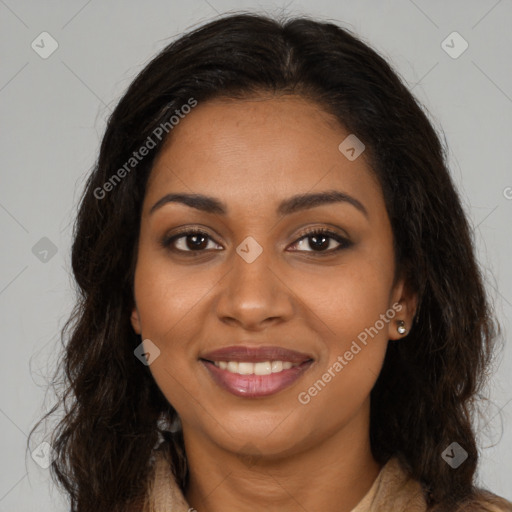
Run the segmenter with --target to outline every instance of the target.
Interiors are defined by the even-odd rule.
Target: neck
[[[188,504],[199,512],[224,512],[230,510],[258,512],[263,511],[295,512],[299,510],[321,510],[325,512],[350,512],[361,500],[371,487],[381,468],[373,458],[370,448],[368,411],[362,411],[348,425],[305,450],[280,458],[260,456],[256,457],[242,457],[238,454],[224,450],[200,436],[184,435],[189,468],[189,483],[185,493]]]

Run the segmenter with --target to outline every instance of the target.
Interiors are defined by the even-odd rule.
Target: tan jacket
[[[421,485],[407,475],[400,465],[397,459],[393,458],[383,467],[369,491],[351,512],[427,512],[426,503]],[[157,449],[156,453],[154,478],[150,486],[150,502],[144,512],[194,512],[193,508],[188,504],[175,480],[167,462]],[[512,506],[503,508],[489,504],[479,510],[491,512],[507,512],[512,511]]]

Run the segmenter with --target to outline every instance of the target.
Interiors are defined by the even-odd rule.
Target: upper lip
[[[224,361],[253,362],[278,361],[288,361],[294,363],[301,363],[313,359],[311,355],[304,353],[275,346],[263,346],[259,347],[249,346],[230,346],[221,348],[202,354],[199,358],[213,362]]]

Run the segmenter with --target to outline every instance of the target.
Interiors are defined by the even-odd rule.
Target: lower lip
[[[247,398],[252,398],[263,397],[275,394],[291,385],[300,378],[303,373],[310,367],[313,361],[307,361],[297,366],[279,372],[266,375],[243,375],[227,371],[216,366],[210,361],[201,360],[201,361],[217,384],[234,395]]]

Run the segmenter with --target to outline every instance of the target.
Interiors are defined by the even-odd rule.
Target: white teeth
[[[262,362],[254,363],[254,374],[257,375],[268,375],[272,373],[272,367],[270,361],[266,361],[268,362]]]
[[[254,373],[254,364],[250,362],[239,362],[238,365],[238,373],[244,375],[249,375]]]
[[[284,370],[286,370],[299,365],[301,363],[294,363],[287,361],[270,361],[253,363],[251,362],[223,361],[214,361],[214,365],[221,369],[226,370],[232,373],[237,373],[243,375],[269,375],[272,373],[278,373]]]
[[[272,373],[276,373],[282,371],[283,367],[283,362],[281,361],[273,361],[272,364]]]

